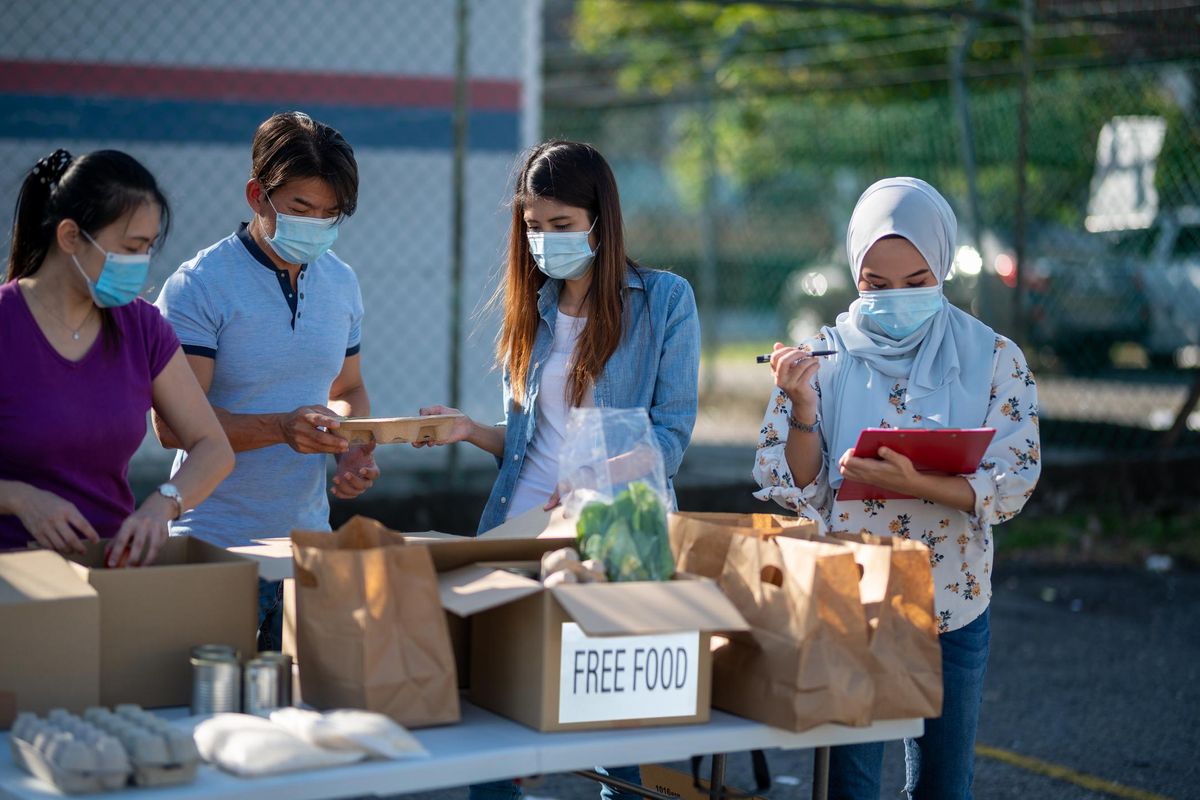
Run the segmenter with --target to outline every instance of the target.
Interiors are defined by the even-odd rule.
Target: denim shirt
[[[694,293],[686,280],[669,272],[631,267],[627,272],[624,293],[626,330],[593,387],[596,407],[647,408],[669,481],[674,478],[691,437],[697,412],[700,351],[700,330]],[[500,469],[477,530],[481,533],[504,523],[528,447],[536,428],[536,405],[543,365],[551,353],[562,281],[547,279],[539,293],[539,324],[527,379],[526,402],[515,409],[508,370],[504,371],[505,453],[498,461]]]

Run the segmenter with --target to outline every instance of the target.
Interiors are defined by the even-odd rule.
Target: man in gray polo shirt
[[[252,146],[252,176],[245,189],[254,218],[230,236],[201,251],[169,277],[156,303],[178,335],[186,355],[238,455],[233,473],[203,504],[184,513],[171,527],[172,534],[190,534],[224,547],[246,544],[255,538],[286,536],[294,529],[329,530],[329,508],[326,493],[326,453],[338,460],[331,493],[344,499],[361,495],[379,475],[370,447],[348,447],[346,442],[322,429],[337,428],[339,416],[369,416],[369,400],[360,369],[362,298],[354,271],[328,249],[337,235],[337,224],[356,209],[358,174],[352,149],[335,130],[297,112],[274,115],[259,127]],[[278,650],[281,621],[280,584],[260,584],[260,648]],[[175,446],[173,435],[157,416],[154,421],[164,445]],[[186,455],[177,453],[175,471]]]

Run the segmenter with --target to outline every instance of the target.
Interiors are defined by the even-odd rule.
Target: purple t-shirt
[[[0,286],[0,425],[0,480],[20,481],[55,494],[73,503],[102,537],[114,537],[124,519],[134,510],[134,499],[127,480],[128,464],[146,434],[146,415],[152,404],[152,382],[180,347],[176,334],[154,306],[140,299],[110,311],[121,336],[115,348],[103,330],[84,357],[73,363],[54,350],[37,324],[15,280]],[[32,538],[15,515],[0,514],[0,548],[23,547]]]

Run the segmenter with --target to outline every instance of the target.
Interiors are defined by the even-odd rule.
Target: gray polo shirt
[[[303,405],[327,405],[331,385],[348,357],[359,351],[363,310],[360,288],[353,270],[330,251],[302,268],[294,291],[286,271],[278,270],[243,227],[236,233],[201,251],[170,276],[155,303],[175,330],[186,354],[214,359],[213,379],[208,395],[212,404],[230,412],[254,414],[287,412]],[[171,534],[190,534],[224,547],[240,545],[257,538],[287,536],[292,529],[325,530],[329,529],[325,454],[303,455],[282,444],[238,453],[233,472],[206,501],[171,525]],[[173,475],[187,456],[181,451],[176,456]]]

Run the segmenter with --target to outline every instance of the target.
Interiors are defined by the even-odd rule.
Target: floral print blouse
[[[975,509],[972,515],[922,499],[838,501],[830,486],[825,457],[816,479],[806,487],[795,487],[784,452],[791,404],[785,393],[777,389],[767,408],[760,434],[753,474],[761,490],[754,495],[761,500],[772,500],[837,532],[866,532],[922,541],[929,547],[940,632],[954,631],[970,623],[985,611],[992,595],[993,527],[1017,515],[1030,497],[1040,475],[1041,461],[1036,383],[1020,349],[1011,340],[998,335],[994,345],[991,396],[987,415],[979,426],[995,428],[997,432],[977,472],[966,477],[975,492]],[[904,403],[906,381],[893,379],[879,392],[876,417],[862,420],[862,427],[923,428],[921,415],[909,412]],[[804,342],[802,348],[825,349],[824,334]],[[828,445],[822,435],[823,454]]]

